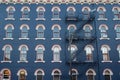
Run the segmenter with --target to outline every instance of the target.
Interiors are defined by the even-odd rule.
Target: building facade
[[[53,80],[120,80],[120,0],[0,0],[0,58],[0,80],[48,80],[46,79]]]

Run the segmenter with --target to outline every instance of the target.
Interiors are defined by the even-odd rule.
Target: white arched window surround
[[[27,45],[23,44],[24,45],[20,45],[18,50],[21,51],[22,47],[26,47],[27,52],[29,49]]]
[[[100,32],[101,36],[100,40],[105,39],[109,40],[107,30],[108,30],[108,26],[105,24],[101,24],[99,27]],[[103,30],[103,28],[104,28],[104,29]]]
[[[38,62],[45,62],[43,58],[44,57],[44,53],[45,49],[44,45],[37,45],[35,49],[36,53],[36,59],[35,63]],[[38,54],[38,49],[42,49],[42,53],[41,50]],[[39,61],[39,59],[40,59],[40,60]]]
[[[112,11],[114,15],[113,21],[114,20],[120,20],[120,7],[116,6],[115,5],[112,9]]]
[[[60,76],[62,75],[61,71],[58,69],[54,69],[51,74],[53,76],[53,80],[60,80]]]
[[[17,72],[18,80],[21,80],[21,76],[23,79],[23,76],[25,80],[27,75],[28,75],[26,70],[25,69],[21,69]],[[21,72],[23,72],[25,73],[21,75]]]
[[[120,39],[120,24],[116,24],[114,28],[114,29],[116,32],[116,40]]]
[[[89,69],[86,71],[86,75],[96,75],[96,71],[95,73],[94,69]],[[94,74],[89,74],[89,71],[92,71],[93,73]]]
[[[54,25],[53,25],[51,29],[53,30],[53,36],[52,40],[57,39],[61,40],[60,35],[61,26],[57,24],[56,24]],[[57,30],[55,29],[57,26]]]
[[[101,49],[103,56],[103,61],[101,62],[113,62],[111,61],[110,60],[109,51],[111,50],[109,46],[107,45],[103,45],[102,44]]]
[[[41,39],[45,40],[44,35],[45,26],[43,24],[39,24],[36,26],[37,34],[37,38],[35,38],[36,40]],[[37,30],[40,28],[42,27],[43,30],[41,31]]]
[[[74,6],[69,6],[67,9],[67,16],[70,17],[74,17],[75,15],[76,10]]]
[[[73,68],[72,70],[71,68],[71,71],[75,71],[77,76],[78,74],[79,76],[78,70]],[[69,76],[71,74],[69,70]]]
[[[13,50],[11,45],[7,44],[4,46],[3,46],[2,50],[4,51],[7,46],[9,46],[11,51]]]
[[[87,6],[85,6],[82,8],[82,12],[87,8],[90,13],[91,9]]]
[[[95,78],[96,72],[92,69],[88,69],[86,72],[87,80],[91,79],[89,80],[95,80]]]
[[[105,18],[105,14],[106,10],[105,7],[101,6],[97,8],[97,12],[99,13],[98,17],[99,15],[98,20],[107,20],[107,18]],[[102,10],[104,11],[99,11]]]
[[[86,60],[89,61],[93,61],[93,52],[92,52],[94,49],[92,45],[86,45],[84,49],[86,52]]]
[[[117,48],[119,59],[118,63],[119,61],[120,63],[120,43],[117,47]]]
[[[59,45],[55,44],[57,45],[53,45],[51,49],[53,52],[53,60],[50,62],[62,62],[60,59],[60,53],[61,49],[60,45]]]
[[[51,10],[53,14],[52,16],[52,20],[61,20],[59,17],[60,12],[61,10],[58,6],[54,6]]]
[[[72,80],[78,80],[77,77],[79,74],[77,70],[78,69],[71,69],[69,72],[70,77],[71,75]]]
[[[7,24],[4,29],[6,30],[6,37],[2,39],[4,40],[7,39],[9,39],[13,40],[12,35],[13,35],[12,30],[14,30],[14,26],[11,24]]]
[[[1,79],[4,80],[4,72],[6,69],[9,73],[8,78],[8,80],[11,80],[11,73],[10,69],[6,68],[5,68],[3,69],[2,69],[0,73],[2,74]]]
[[[30,8],[27,6],[23,6],[21,9],[22,14],[22,18],[19,19],[21,20],[30,20],[29,16]],[[27,11],[23,11],[26,9],[27,9]]]
[[[44,80],[43,77],[45,74],[43,70],[41,69],[37,69],[34,74],[36,76],[36,80]]]
[[[15,7],[13,6],[9,6],[6,8],[7,14],[7,18],[4,19],[6,20],[15,20],[14,17]]]
[[[112,74],[113,76],[113,72],[111,70],[107,68],[107,70],[106,68],[103,72],[103,75],[106,75],[106,71],[109,71],[111,76]]]
[[[88,6],[84,6],[82,9],[83,16],[83,20],[88,20],[90,17],[90,12],[91,10]]]
[[[28,35],[28,30],[30,29],[28,25],[26,24],[24,24],[20,26],[21,34],[21,38],[19,38],[19,40],[24,39],[25,39],[29,40]],[[27,28],[27,32],[23,32],[22,30],[25,26]],[[25,36],[25,37],[24,38],[24,36]]]
[[[71,27],[74,27],[75,31],[77,29],[76,25],[72,24],[70,24],[69,26],[68,24],[67,30],[70,30]]]
[[[92,30],[93,30],[92,26],[89,24],[87,24],[83,26],[83,30],[85,30],[86,26],[89,26],[91,31]]]
[[[113,72],[109,69],[108,68],[104,70],[103,73],[105,80],[107,79],[108,80],[112,80],[112,78]]]
[[[42,72],[42,75],[45,75],[45,71],[44,73],[43,69],[37,69],[34,74],[35,75],[37,75],[37,72],[40,71]]]
[[[75,13],[76,10],[74,6],[70,6],[67,8],[67,12],[72,8]]]
[[[43,6],[39,6],[38,8],[37,6],[36,13],[37,11],[37,16],[36,20],[45,20],[44,15],[45,11],[46,11],[44,7]]]

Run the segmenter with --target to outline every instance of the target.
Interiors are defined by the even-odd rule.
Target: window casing
[[[55,46],[53,50],[53,61],[58,62],[60,61],[60,48],[57,46]]]
[[[71,70],[70,72],[71,80],[77,80],[77,76],[78,74],[75,70]]]
[[[60,80],[60,72],[56,70],[55,72],[54,70],[53,76],[53,80]]]
[[[42,71],[38,71],[36,76],[36,80],[43,80],[43,72]]]
[[[60,31],[58,26],[55,26],[53,30],[53,38],[60,38]]]
[[[69,35],[73,35],[75,31],[76,30],[74,26],[70,25],[69,30]]]
[[[115,28],[116,32],[116,38],[120,38],[120,26],[116,26],[116,30]]]
[[[74,7],[70,7],[67,12],[68,17],[74,17],[75,16],[75,12]]]
[[[4,56],[4,61],[10,61],[11,50],[12,49],[8,46],[5,47]]]
[[[4,70],[2,74],[3,76],[2,75],[2,80],[11,80],[10,77],[11,79],[11,75],[9,70]]]
[[[103,8],[99,8],[98,15],[99,13],[99,18],[103,18],[101,19],[105,18],[105,10],[104,12]]]
[[[83,20],[88,20],[90,17],[90,13],[88,9],[89,8],[84,8],[83,13]]]
[[[119,8],[114,8],[113,12],[114,14],[114,19],[119,19],[120,17],[120,13],[118,9]]]
[[[59,17],[59,12],[60,12],[58,8],[54,8],[53,13],[53,18],[54,18],[58,19]]]
[[[17,80],[26,80],[26,74],[24,70],[21,70],[19,74],[19,79]]]
[[[89,46],[87,46],[85,50],[86,50],[86,60],[89,61],[93,61],[92,48]]]
[[[9,8],[7,12],[8,12],[8,14],[7,18],[14,18],[14,14],[15,10],[14,7],[7,7]]]
[[[6,30],[6,38],[12,38],[12,26],[8,26]]]
[[[107,70],[105,72],[104,79],[107,80],[112,80],[110,72]]]
[[[20,56],[20,61],[24,61],[23,62],[27,61],[27,48],[24,46],[21,47]]]
[[[42,26],[40,26],[37,30],[37,38],[44,38],[44,30]]]
[[[92,37],[91,33],[91,29],[90,26],[86,26],[84,31],[85,33],[85,38],[91,38]]]
[[[101,26],[100,30],[101,32],[101,38],[108,38],[107,31],[107,30],[106,26]]]
[[[21,38],[28,38],[28,30],[26,26],[24,26],[23,28],[22,26],[21,34]]]
[[[29,11],[28,7],[24,7],[22,13],[22,18],[24,19],[28,19],[29,17],[29,13],[30,9]]]
[[[37,14],[37,18],[41,20],[44,20],[44,16],[45,10],[43,7],[38,7]]]
[[[87,76],[87,80],[95,80],[95,76],[97,74],[93,71],[95,70],[89,69],[86,74]]]
[[[42,47],[40,45],[37,50],[36,61],[43,61],[43,57],[44,51]]]

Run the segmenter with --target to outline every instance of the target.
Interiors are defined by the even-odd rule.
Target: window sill
[[[15,18],[5,18],[5,20],[15,20]]]
[[[115,38],[116,40],[120,40],[120,38]]]
[[[12,63],[12,61],[1,61],[1,63]]]
[[[120,60],[117,62],[120,63]]]
[[[41,20],[45,21],[47,19],[43,18],[36,18],[36,20]]]
[[[105,63],[107,62],[112,63],[112,61],[102,61],[102,63],[106,62]]]
[[[45,40],[45,38],[35,38],[35,40]]]
[[[100,38],[100,40],[110,40],[110,38]]]
[[[106,18],[98,18],[98,20],[109,20]]]
[[[113,18],[113,20],[120,20],[120,18]]]
[[[56,62],[61,63],[63,61],[51,61],[52,63]]]
[[[61,20],[61,18],[53,18],[50,20]]]
[[[15,38],[3,38],[3,40],[13,40]]]
[[[28,63],[28,61],[16,61],[19,63]]]
[[[61,40],[61,38],[51,38],[51,40]]]
[[[19,40],[29,40],[29,38],[19,38]]]
[[[20,18],[20,20],[30,20],[30,18]]]
[[[84,61],[89,63],[90,62],[95,62],[92,60],[88,60]]]
[[[40,63],[38,62],[45,63],[45,61],[44,61],[33,61],[36,63]]]

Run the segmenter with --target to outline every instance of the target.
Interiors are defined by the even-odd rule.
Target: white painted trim
[[[112,61],[100,61],[103,63],[112,63]]]
[[[3,40],[13,40],[15,38],[3,38]]]
[[[51,18],[51,20],[54,20],[52,21],[57,20],[61,20],[61,18]]]
[[[61,40],[61,38],[51,38],[51,40]]]
[[[36,63],[45,63],[44,59],[43,61],[33,61]]]
[[[63,61],[54,61],[54,60],[50,62],[55,63],[57,62],[60,63]]]
[[[54,50],[55,49],[53,48],[58,47],[61,52],[61,46],[56,44],[54,45],[53,45],[51,49],[52,49],[53,52]]]
[[[1,61],[1,63],[12,63],[12,61],[3,61],[5,60]]]
[[[38,20],[42,20],[45,21],[47,19],[43,18],[36,18],[37,22]]]
[[[35,40],[45,40],[47,38],[35,38]]]
[[[108,37],[104,38],[101,37],[100,40],[110,40],[110,38],[106,38]]]
[[[15,18],[5,18],[5,20],[15,20]]]
[[[20,18],[20,20],[30,20],[30,18]]]
[[[31,38],[19,38],[19,40],[29,40]]]
[[[98,18],[98,20],[109,20],[106,18]]]
[[[51,9],[52,13],[56,7],[60,13],[61,9],[57,6],[55,6]]]
[[[42,6],[38,6],[36,10],[38,12],[40,7],[41,8],[42,8],[45,13],[45,8]]]
[[[28,61],[16,61],[19,63],[28,63]]]
[[[44,45],[39,44],[39,46],[38,44],[35,48],[35,50],[36,52],[38,48],[41,47],[42,47],[43,51],[45,51],[45,49]]]

